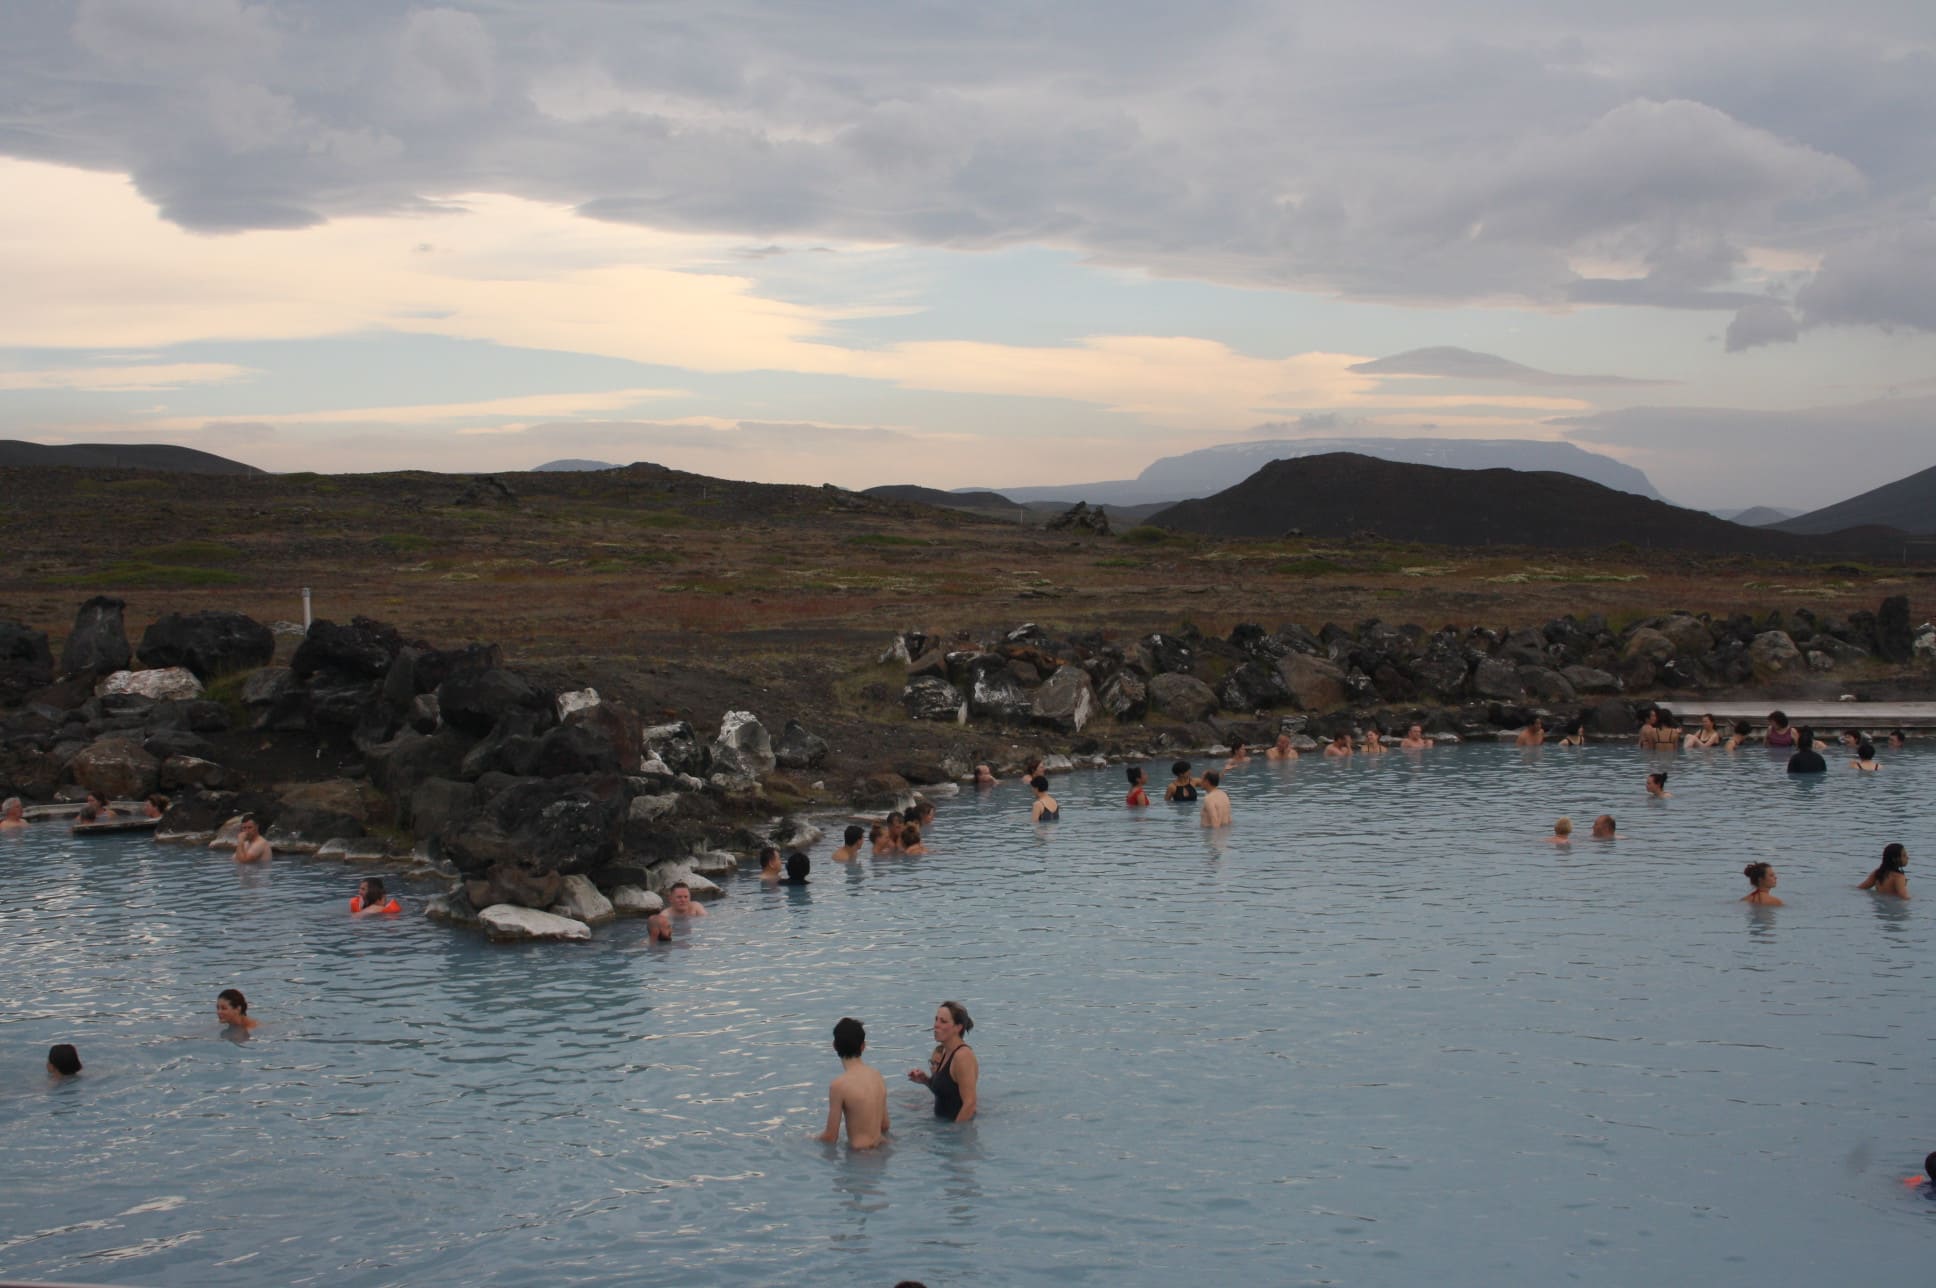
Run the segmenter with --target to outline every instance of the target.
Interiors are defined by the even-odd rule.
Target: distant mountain
[[[1020,508],[1017,502],[1004,495],[990,491],[972,491],[950,492],[918,485],[883,485],[863,490],[863,494],[886,499],[921,503],[947,508],[985,510],[1003,510],[1011,513]]]
[[[1770,525],[1780,531],[1804,534],[1820,534],[1859,525],[1881,525],[1918,535],[1936,534],[1936,466],[1833,505]]]
[[[166,444],[86,444],[46,445],[16,440],[0,440],[0,466],[23,467],[59,466],[95,469],[116,469],[213,474],[259,474],[265,472],[255,467],[196,449]]]
[[[613,463],[584,459],[563,458],[551,461],[532,467],[531,472],[578,472],[606,470],[620,468]]]
[[[1744,510],[1726,511],[1716,511],[1717,516],[1738,524],[1754,527],[1769,526],[1797,516],[1800,512],[1792,509],[1767,506],[1755,506]]]
[[[1618,490],[1658,500],[1661,496],[1640,470],[1567,442],[1420,438],[1329,438],[1259,440],[1214,446],[1154,461],[1134,480],[1067,485],[1034,485],[1001,490],[1016,501],[1058,500],[1124,505],[1204,497],[1240,482],[1269,461],[1345,452],[1382,459],[1460,469],[1503,468],[1573,474]]]
[[[1460,547],[1499,545],[1557,548],[1601,547],[1625,540],[1638,546],[1708,552],[1789,555],[1820,552],[1821,544],[1770,530],[1750,528],[1601,485],[1570,474],[1503,469],[1463,470],[1376,459],[1362,454],[1336,453],[1269,463],[1245,481],[1208,498],[1185,502],[1152,516],[1152,524],[1218,536],[1277,537],[1294,528],[1313,536],[1338,537],[1369,529],[1386,538]],[[1855,541],[1867,540],[1860,534],[1841,534]]]

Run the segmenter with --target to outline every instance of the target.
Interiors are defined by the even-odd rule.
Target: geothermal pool
[[[1516,750],[1491,745],[1233,771],[1234,828],[1208,838],[1188,806],[1125,812],[1120,770],[1057,779],[1065,822],[1036,829],[1019,786],[942,801],[929,857],[830,865],[823,842],[807,892],[774,892],[746,878],[671,947],[648,948],[636,922],[601,927],[592,946],[498,947],[418,918],[352,922],[343,911],[357,872],[301,858],[241,872],[223,855],[116,837],[74,841],[55,826],[0,839],[0,1275],[152,1285],[690,1284],[1345,1284],[1921,1282],[1936,1255],[1936,1206],[1899,1183],[1936,1144],[1936,990],[1930,982],[1935,753],[1886,754],[1883,773],[1796,783],[1764,752],[1664,756],[1672,800],[1643,797],[1649,758],[1630,748]],[[894,1138],[869,1156],[820,1145],[833,1022],[845,1014],[867,1022],[871,1060],[889,1075]],[[905,1070],[924,1063],[939,1000],[967,1003],[984,1072],[979,1122],[938,1125]],[[1891,839],[1908,844],[1915,903],[1884,902],[1852,889]],[[1587,822],[1613,812],[1625,839],[1557,851],[1543,840],[1557,814]],[[217,1035],[214,993],[242,987],[262,1028],[243,1046]],[[1758,857],[1777,864],[1784,909],[1749,908],[1739,868]],[[53,1041],[77,1043],[87,1072],[49,1086],[42,1061]]]

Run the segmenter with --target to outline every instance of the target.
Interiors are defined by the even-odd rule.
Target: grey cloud
[[[1936,332],[1936,221],[1924,221],[1884,232],[1829,253],[1813,279],[1800,291],[1797,301],[1808,325],[1869,324]]]
[[[585,420],[540,423],[529,427],[520,437],[524,439],[543,438],[549,447],[564,445],[578,447],[629,448],[642,451],[670,448],[723,453],[742,453],[749,450],[810,450],[816,447],[835,449],[842,447],[915,448],[921,440],[898,431],[881,428],[824,426],[811,423],[743,421],[724,429],[630,421]]]
[[[500,189],[572,205],[595,217],[732,233],[752,240],[881,239],[970,248],[1042,242],[1166,274],[1384,298],[1607,303],[1739,310],[1726,285],[1747,245],[1837,251],[1842,229],[1915,207],[1936,191],[1936,95],[1928,94],[1931,21],[1925,8],[1869,3],[1774,23],[1752,4],[1630,5],[1562,15],[1529,0],[1501,0],[1483,31],[1422,0],[1389,10],[1293,13],[1263,1],[1183,7],[1154,0],[985,0],[978,5],[918,6],[839,0],[806,6],[738,0],[623,6],[596,0],[499,0],[487,6],[404,9],[387,0],[10,0],[0,8],[0,152],[127,171],[172,220],[200,230],[295,226],[350,213],[414,210],[447,193]],[[1580,280],[1568,261],[1615,255],[1646,266],[1644,286]]]
[[[1363,374],[1432,376],[1472,380],[1489,380],[1543,387],[1606,387],[1659,385],[1668,382],[1608,374],[1585,374],[1548,372],[1493,355],[1451,346],[1434,346],[1406,352],[1350,366],[1349,371]]]
[[[1725,335],[1725,349],[1731,353],[1770,343],[1793,343],[1800,337],[1800,321],[1789,308],[1773,300],[1765,300],[1744,305],[1730,322]]]

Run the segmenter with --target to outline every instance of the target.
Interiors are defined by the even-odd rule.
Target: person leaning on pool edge
[[[972,1121],[978,1109],[978,1062],[974,1052],[964,1041],[975,1024],[964,1005],[955,1001],[945,1001],[937,1009],[933,1024],[933,1034],[937,1043],[928,1071],[909,1070],[909,1080],[928,1086],[935,1098],[934,1116],[958,1122]]]

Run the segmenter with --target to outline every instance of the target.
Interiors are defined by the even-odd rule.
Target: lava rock
[[[911,719],[933,721],[956,721],[964,708],[964,701],[960,691],[947,681],[936,677],[921,677],[908,684],[902,694],[902,702]]]
[[[160,762],[136,741],[127,737],[109,736],[89,744],[69,762],[68,770],[77,784],[113,799],[136,800],[153,793],[158,786]]]
[[[190,700],[200,698],[203,693],[203,685],[193,672],[184,667],[168,667],[136,671],[119,671],[107,675],[97,687],[97,697],[134,696],[150,700]]]
[[[83,603],[77,613],[74,625],[64,645],[61,658],[61,671],[68,674],[87,673],[104,674],[128,669],[132,654],[124,623],[125,600],[108,596],[94,596]]]
[[[1787,633],[1779,630],[1771,630],[1757,634],[1749,648],[1749,660],[1755,680],[1763,684],[1801,672],[1806,666],[1802,653]]]
[[[1909,604],[1907,596],[1890,596],[1883,601],[1875,617],[1876,653],[1885,660],[1894,663],[1910,662],[1915,653],[1915,636],[1910,623]]]
[[[1079,732],[1096,713],[1097,703],[1092,681],[1086,671],[1076,665],[1063,665],[1035,693],[1031,713],[1032,723],[1053,728],[1065,733]]]
[[[396,630],[386,624],[358,616],[345,626],[322,618],[313,622],[291,659],[290,669],[300,681],[322,673],[350,679],[381,680],[386,676],[403,644]]]
[[[484,908],[477,914],[479,923],[492,941],[520,942],[525,941],[566,942],[588,941],[591,937],[590,927],[584,922],[531,908],[510,904],[494,904]],[[478,504],[460,495],[455,504]]]
[[[803,770],[820,766],[830,751],[825,740],[809,732],[796,720],[788,719],[773,749],[777,767],[793,770]]]
[[[712,759],[710,750],[700,739],[689,722],[679,721],[648,728],[643,732],[643,740],[647,751],[670,771],[703,779],[712,772]]]
[[[1103,683],[1099,696],[1100,703],[1113,719],[1124,722],[1142,719],[1147,710],[1149,697],[1147,683],[1132,670],[1126,668],[1118,671]]]
[[[626,813],[624,780],[614,775],[527,781],[505,788],[484,806],[449,829],[444,836],[444,852],[462,874],[477,874],[503,863],[531,872],[554,871],[564,875],[593,872],[618,858]]]
[[[446,725],[473,736],[482,736],[503,725],[507,717],[522,717],[532,726],[521,731],[536,733],[554,717],[552,699],[515,672],[501,667],[485,670],[461,671],[444,680],[436,689],[441,718]],[[418,659],[416,670],[422,675],[423,659]]]
[[[268,627],[240,613],[210,610],[189,614],[167,614],[153,622],[144,633],[136,655],[146,668],[184,666],[205,682],[215,676],[265,665],[274,657],[275,636]]]
[[[50,684],[53,679],[53,661],[46,634],[32,629],[19,621],[0,621],[0,705],[18,705],[31,693]]]
[[[1329,660],[1299,652],[1286,654],[1278,663],[1279,673],[1290,699],[1299,709],[1314,712],[1324,712],[1338,709],[1346,704],[1345,675],[1341,668]]]
[[[1216,692],[1224,709],[1236,712],[1246,712],[1278,706],[1291,700],[1292,693],[1278,666],[1270,661],[1252,660],[1229,672]]]
[[[1187,722],[1203,720],[1219,709],[1218,696],[1208,685],[1193,676],[1179,672],[1167,671],[1153,676],[1148,685],[1149,698],[1153,706],[1164,715]]]
[[[768,731],[753,713],[745,711],[727,711],[722,719],[719,733],[710,750],[714,772],[740,777],[756,779],[773,772],[778,765]]]

